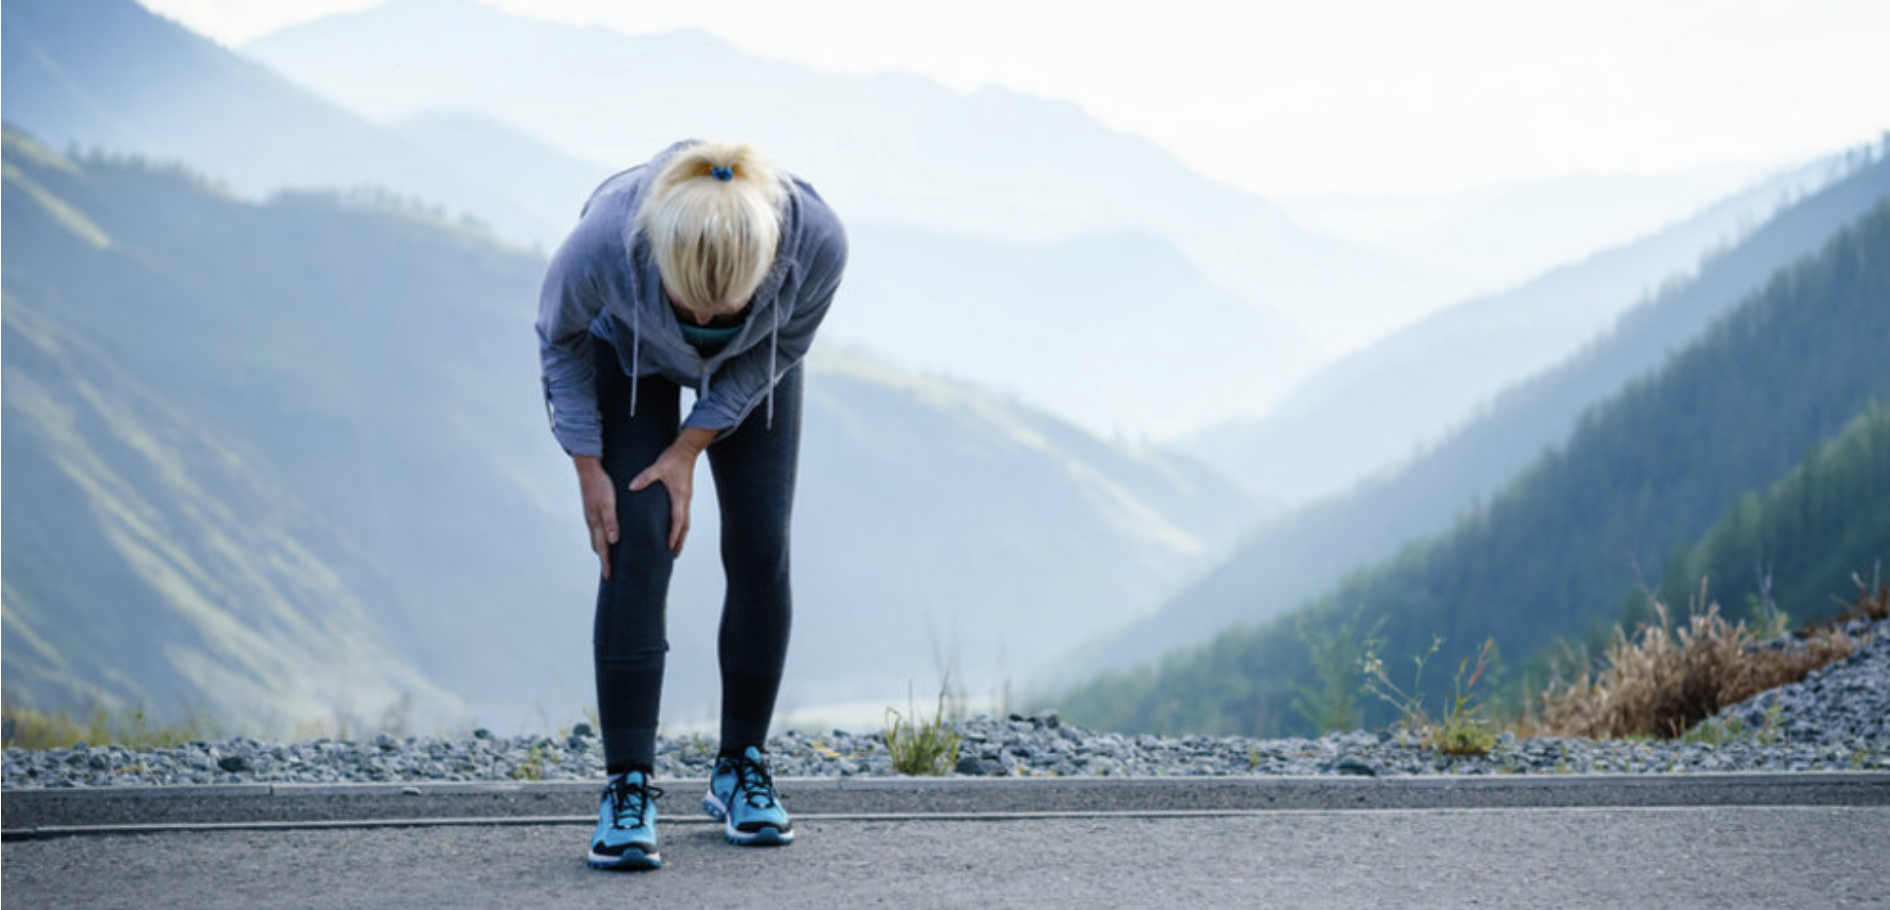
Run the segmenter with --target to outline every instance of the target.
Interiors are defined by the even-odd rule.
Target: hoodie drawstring
[[[775,387],[778,377],[776,369],[778,350],[778,337],[780,325],[780,305],[778,300],[773,308],[773,327],[770,339],[769,379],[768,383],[766,409],[766,428],[772,430],[772,418],[774,407],[774,395]]]
[[[631,373],[632,383],[632,393],[630,405],[630,417],[635,418],[636,412],[640,374],[640,308],[633,307],[633,365]]]
[[[766,391],[766,428],[772,430],[775,388],[778,383],[778,350],[781,321],[780,307],[778,303],[772,309],[767,386]],[[630,417],[635,418],[640,380],[641,330],[641,307],[632,307],[632,352]],[[710,395],[712,378],[705,364],[698,385],[698,399],[706,399]]]

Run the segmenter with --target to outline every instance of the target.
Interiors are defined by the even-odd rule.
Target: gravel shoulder
[[[1283,777],[1419,777],[1423,776],[1669,774],[1890,770],[1890,620],[1849,630],[1861,646],[1850,656],[1795,682],[1726,708],[1714,720],[1720,734],[1695,742],[1501,737],[1488,755],[1450,756],[1404,742],[1389,731],[1356,731],[1309,739],[1266,739],[1232,736],[1165,737],[1084,730],[1063,722],[1057,713],[968,718],[953,724],[963,743],[949,774],[960,778]],[[169,750],[95,746],[42,750],[6,749],[0,767],[0,789],[278,784],[408,783],[429,784],[513,781],[603,781],[602,743],[587,723],[552,735],[506,737],[479,730],[462,737],[380,735],[367,740],[273,743],[244,738],[193,742]],[[770,740],[769,753],[776,777],[830,779],[897,777],[882,732],[785,730]],[[707,777],[717,747],[711,737],[661,737],[655,775],[659,782]]]

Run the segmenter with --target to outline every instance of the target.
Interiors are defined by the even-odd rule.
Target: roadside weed
[[[1427,652],[1413,657],[1415,667],[1410,688],[1401,687],[1394,681],[1373,647],[1367,650],[1360,664],[1366,692],[1384,701],[1399,712],[1398,726],[1402,736],[1414,737],[1421,745],[1449,755],[1487,755],[1497,742],[1497,734],[1483,715],[1485,705],[1477,701],[1473,690],[1490,666],[1496,654],[1495,642],[1491,638],[1482,644],[1473,658],[1467,657],[1460,662],[1443,715],[1435,720],[1424,706],[1422,680],[1425,665],[1441,648],[1444,639],[1436,636]]]
[[[1357,702],[1361,686],[1356,670],[1364,654],[1375,650],[1383,644],[1378,634],[1386,622],[1382,618],[1367,632],[1361,635],[1357,627],[1358,616],[1353,616],[1328,634],[1303,617],[1298,626],[1298,634],[1308,648],[1320,685],[1316,687],[1302,684],[1294,684],[1295,695],[1291,704],[1292,710],[1322,733],[1355,729],[1360,725],[1362,706]]]
[[[1685,743],[1718,747],[1735,742],[1746,742],[1763,746],[1778,745],[1783,739],[1779,726],[1783,705],[1775,702],[1766,708],[1757,727],[1750,728],[1738,718],[1729,718],[1723,721],[1716,717],[1708,718],[1687,731],[1680,740]]]
[[[929,721],[919,716],[917,710],[909,704],[910,718],[891,707],[886,708],[887,722],[884,738],[894,769],[906,775],[942,775],[950,772],[958,759],[961,740],[955,726],[945,718],[946,693],[941,690],[933,717]]]
[[[535,781],[544,779],[548,762],[557,762],[556,757],[551,755],[548,750],[537,744],[532,744],[527,756],[510,774],[513,779]]]

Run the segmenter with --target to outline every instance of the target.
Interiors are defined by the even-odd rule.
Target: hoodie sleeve
[[[804,276],[793,295],[776,300],[773,318],[780,319],[778,326],[771,326],[772,342],[759,343],[725,361],[711,378],[709,394],[697,400],[683,426],[723,430],[733,429],[769,395],[775,382],[805,357],[842,281],[848,253],[848,242],[842,225],[824,203],[816,201],[804,209],[803,250]]]
[[[540,344],[542,378],[552,433],[564,450],[571,455],[602,456],[602,431],[595,386],[593,341],[588,328],[604,307],[604,298],[596,282],[594,268],[597,253],[592,232],[579,229],[555,253],[542,284],[536,328]]]

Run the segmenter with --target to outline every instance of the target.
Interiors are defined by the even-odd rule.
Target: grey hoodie
[[[765,400],[771,421],[773,385],[803,359],[842,279],[848,242],[838,218],[810,185],[787,176],[782,229],[777,257],[750,303],[740,332],[718,352],[705,359],[683,336],[645,239],[630,232],[648,184],[673,154],[691,143],[671,145],[652,160],[608,178],[585,204],[578,224],[552,258],[543,283],[537,322],[543,379],[554,437],[569,454],[602,457],[601,424],[596,400],[592,337],[611,343],[633,384],[632,411],[634,415],[637,378],[655,374],[696,389],[698,397],[682,426],[730,431]]]

